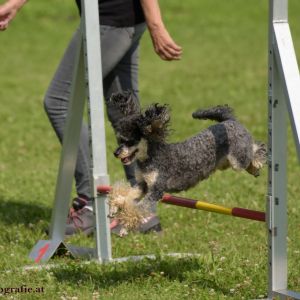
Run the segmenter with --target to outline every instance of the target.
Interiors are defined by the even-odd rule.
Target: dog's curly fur
[[[164,192],[177,192],[189,189],[208,177],[215,171],[230,168],[237,171],[244,170],[256,177],[266,161],[266,148],[264,144],[254,141],[247,129],[238,122],[234,116],[231,108],[226,105],[213,107],[205,110],[199,110],[193,113],[193,119],[208,119],[220,122],[211,126],[194,136],[182,142],[176,143],[167,143],[166,138],[169,133],[169,124],[170,118],[168,106],[164,105],[154,104],[149,107],[143,112],[132,104],[130,93],[112,95],[110,100],[112,105],[120,109],[123,115],[115,129],[117,133],[120,145],[114,153],[116,157],[121,159],[124,164],[129,164],[136,160],[137,164],[136,177],[144,202],[161,200]]]

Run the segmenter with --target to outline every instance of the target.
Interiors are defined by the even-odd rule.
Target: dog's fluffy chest
[[[137,167],[136,174],[136,178],[138,182],[144,182],[146,183],[148,188],[151,187],[157,183],[157,180],[159,176],[159,172],[158,170],[146,171],[142,172],[142,170],[138,168]]]

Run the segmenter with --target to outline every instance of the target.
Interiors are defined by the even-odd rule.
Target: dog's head
[[[137,120],[141,115],[141,111],[139,103],[137,99],[131,91],[125,91],[125,92],[113,94],[107,104],[108,110],[114,114],[114,118],[118,119],[118,122],[114,122],[113,126],[115,130],[119,145],[119,147],[115,150],[114,155],[121,160],[123,164],[129,164],[133,161],[134,153],[137,150],[133,147],[140,139],[140,133],[137,124]]]
[[[111,100],[114,106],[121,112],[121,116],[115,128],[116,133],[119,145],[119,147],[115,150],[114,155],[121,160],[123,164],[128,165],[138,158],[142,160],[146,157],[148,143],[155,142],[163,142],[168,134],[168,124],[170,119],[168,107],[165,105],[154,104],[150,106],[142,113],[139,107],[134,101],[130,93],[115,94]]]
[[[132,163],[136,158],[136,156],[139,151],[139,144],[142,138],[140,130],[138,126],[138,121],[141,115],[134,115],[128,116],[123,118],[119,120],[116,132],[119,145],[117,149],[116,149],[114,153],[115,157],[120,159],[124,165],[128,165]]]

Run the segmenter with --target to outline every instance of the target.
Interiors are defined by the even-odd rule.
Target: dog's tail
[[[195,112],[192,114],[193,118],[198,119],[207,119],[214,120],[220,122],[228,120],[235,120],[235,118],[233,114],[233,109],[231,108],[227,105],[220,105],[207,109],[203,110],[199,110]]]

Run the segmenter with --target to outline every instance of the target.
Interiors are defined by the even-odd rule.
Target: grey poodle
[[[113,154],[121,160],[123,164],[130,164],[136,161],[136,175],[137,185],[135,189],[140,193],[134,193],[138,199],[144,197],[143,203],[153,204],[161,199],[164,192],[177,192],[189,189],[201,181],[208,178],[214,171],[230,168],[237,171],[244,170],[256,177],[266,161],[266,148],[264,144],[254,141],[247,129],[238,122],[234,116],[231,108],[226,105],[213,107],[205,110],[199,110],[193,113],[193,119],[210,119],[218,122],[185,141],[176,143],[167,143],[166,139],[169,133],[169,126],[170,117],[168,107],[164,105],[154,104],[142,111],[130,92],[113,95],[110,100],[110,105],[114,106],[120,112],[120,118],[115,130],[118,138],[119,146]]]

